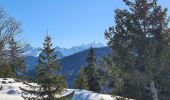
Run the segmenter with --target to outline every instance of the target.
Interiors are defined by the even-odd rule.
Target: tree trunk
[[[153,99],[154,100],[159,100],[158,97],[157,88],[156,90],[155,84],[152,80],[150,83],[150,87]]]

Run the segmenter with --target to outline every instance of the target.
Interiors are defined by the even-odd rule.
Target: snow
[[[111,95],[99,94],[91,91],[83,90],[76,90],[76,91],[73,97],[73,100],[103,100],[101,99],[108,100],[113,100],[113,97],[109,96]]]
[[[21,96],[22,91],[21,91],[19,87],[26,88],[28,88],[27,85],[23,84],[23,82],[17,82],[13,79],[11,78],[7,78],[7,80],[5,80],[2,78],[0,78],[0,86],[4,87],[2,89],[1,91],[0,89],[0,100],[24,100]],[[74,96],[73,94],[72,100],[116,100],[115,98],[119,96],[114,96],[114,97],[110,95],[105,94],[101,94],[90,91],[85,90],[73,89],[68,89],[63,93],[61,94],[63,95],[56,95],[57,97],[61,97],[69,94],[73,92],[74,90]],[[28,84],[32,84],[36,85],[34,83],[30,83]],[[131,100],[133,99],[128,99]]]
[[[1,91],[0,89],[0,100],[24,100],[21,96],[20,92],[21,94],[21,89],[20,91],[19,86],[23,85],[24,86],[21,82],[15,82],[15,80],[10,78],[6,79],[8,80],[3,80],[3,78],[0,78],[0,86],[4,87],[2,89]],[[2,82],[2,81],[6,82],[4,85]],[[13,83],[8,83],[11,82]]]

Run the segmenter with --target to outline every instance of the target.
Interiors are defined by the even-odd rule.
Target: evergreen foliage
[[[5,63],[1,63],[0,66],[0,77],[4,78],[8,78],[12,77],[12,73],[11,66],[10,65]]]
[[[101,89],[99,79],[100,79],[99,76],[96,65],[96,57],[94,49],[91,47],[87,58],[87,65],[84,70],[85,71],[85,75],[86,75],[89,88],[89,90],[97,92],[100,92]]]
[[[113,50],[112,56],[112,60],[114,65],[109,69],[114,72],[118,69],[117,75],[111,74],[114,81],[112,85],[113,89],[113,95],[119,95],[124,97],[133,98],[139,100],[166,100],[170,99],[168,95],[169,91],[169,83],[167,78],[170,70],[169,64],[170,54],[169,42],[170,38],[169,37],[169,33],[167,13],[167,9],[163,9],[162,7],[157,4],[157,0],[137,0],[133,1],[129,0],[123,0],[130,9],[125,9],[121,10],[119,9],[115,10],[115,27],[111,27],[105,32],[105,36],[108,41],[108,46]]]
[[[64,78],[60,75],[59,74],[59,70],[61,69],[61,65],[60,67],[58,60],[57,62],[57,55],[54,54],[54,50],[56,49],[52,48],[51,38],[48,36],[46,36],[45,41],[43,45],[44,45],[44,48],[42,52],[39,56],[39,60],[38,58],[39,64],[37,65],[36,72],[36,83],[41,85],[42,90],[45,94],[43,95],[48,95],[48,98],[51,100],[53,100],[55,98],[55,94],[58,93],[62,92],[66,86]]]
[[[47,35],[44,42],[44,47],[38,58],[38,65],[36,67],[36,75],[35,80],[34,82],[39,86],[30,86],[30,88],[34,88],[34,91],[30,90],[22,89],[24,93],[28,93],[36,95],[38,99],[38,97],[43,99],[43,100],[47,99],[50,100],[54,100],[58,99],[54,96],[57,94],[59,94],[64,91],[64,89],[66,86],[66,82],[64,78],[59,74],[59,72],[61,68],[58,61],[57,60],[57,55],[54,54],[54,48],[52,48],[52,45],[50,36]]]
[[[101,77],[102,91],[106,93],[111,93],[112,91],[111,87],[112,88],[114,88],[114,89],[118,87],[113,87],[113,84],[115,84],[115,82],[119,82],[116,80],[119,80],[122,73],[121,72],[118,68],[114,65],[112,57],[108,55],[104,56],[99,62],[100,62],[100,73]]]
[[[83,89],[88,90],[89,88],[86,75],[85,74],[84,69],[85,68],[81,67],[77,78],[75,82],[75,88],[79,89]]]

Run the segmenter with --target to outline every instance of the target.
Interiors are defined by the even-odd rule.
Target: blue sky
[[[6,10],[8,14],[12,16],[16,19],[22,23],[23,33],[22,31],[22,36],[25,42],[30,44],[35,47],[41,47],[46,33],[48,29],[48,31],[51,36],[53,40],[54,46],[59,45],[57,46],[69,48],[76,45],[89,43],[95,41],[102,42],[100,43],[106,44],[106,41],[104,37],[104,32],[108,27],[113,25],[114,23],[114,11],[117,7],[121,9],[126,7],[125,6],[122,1],[123,0],[0,0],[0,6],[2,6]],[[160,4],[164,7],[170,8],[170,0],[158,0]],[[170,11],[168,11],[168,14],[170,14]]]

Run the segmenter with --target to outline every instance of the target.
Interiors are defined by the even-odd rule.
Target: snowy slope
[[[21,92],[19,88],[19,86],[22,86],[20,85],[24,86],[23,83],[19,82],[16,82],[12,79],[7,78],[9,79],[7,80],[3,80],[1,77],[0,80],[0,86],[4,87],[2,88],[4,89],[0,90],[0,100],[23,100],[23,99],[20,94]],[[5,81],[6,83],[7,84],[3,84],[2,81]],[[9,82],[13,82],[14,83],[9,83]]]
[[[0,100],[25,100],[21,97],[21,93],[22,91],[18,88],[21,87],[25,88],[28,87],[24,84],[22,83],[24,82],[17,82],[13,79],[9,78],[6,79],[8,80],[3,80],[3,78],[0,78],[0,86],[4,87],[2,88],[4,89],[0,90]],[[74,91],[75,91],[73,96],[72,99],[73,100],[116,100],[115,97],[110,96],[112,95],[101,94],[90,91],[85,90],[71,89],[67,89],[67,92],[66,92],[59,96],[62,96],[67,95],[73,92]],[[130,100],[132,100],[131,98]],[[3,83],[4,82],[6,83]]]

